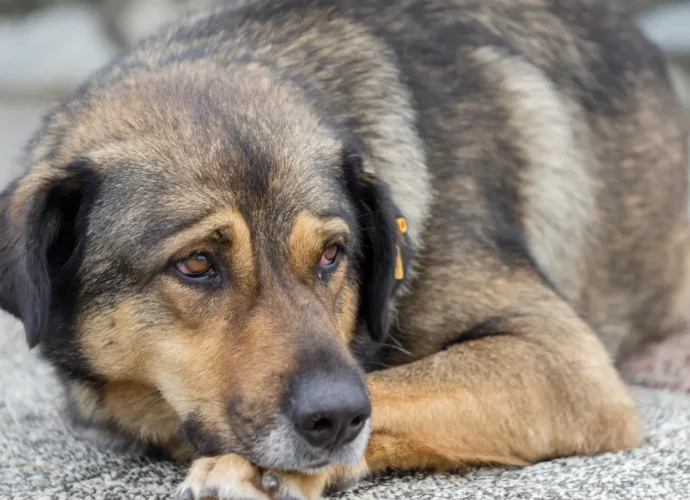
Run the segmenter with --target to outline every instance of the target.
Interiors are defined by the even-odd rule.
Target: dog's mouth
[[[328,461],[320,461],[300,469],[301,473],[309,475],[315,475],[321,472],[325,469],[330,465],[333,465]]]
[[[183,417],[182,437],[200,456],[212,456],[235,454],[242,456],[261,468],[311,473],[335,464],[354,465],[361,461],[369,438],[371,423],[371,405],[362,372],[350,366],[337,367],[326,370],[309,369],[295,374],[276,400],[271,397],[260,397],[249,392],[235,393],[226,405],[221,407],[200,402],[196,411]]]
[[[264,468],[299,472],[307,474],[315,474],[332,465],[354,465],[361,461],[369,438],[370,430],[370,419],[367,419],[359,435],[350,442],[334,448],[325,448],[314,446],[305,440],[285,418],[267,432],[257,437],[247,457],[256,464]]]
[[[198,456],[215,456],[227,454],[237,454],[243,456],[256,465],[267,470],[273,469],[298,472],[305,474],[317,474],[332,465],[354,465],[361,461],[368,441],[370,430],[370,419],[368,418],[358,436],[348,443],[332,448],[325,448],[312,445],[294,429],[294,425],[288,419],[281,415],[265,430],[254,433],[248,433],[241,438],[242,431],[235,427],[232,432],[234,438],[229,438],[226,433],[209,429],[202,424],[196,413],[185,418],[182,427],[182,437]]]

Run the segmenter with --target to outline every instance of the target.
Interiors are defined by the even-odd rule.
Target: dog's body
[[[688,324],[690,307],[690,236],[686,211],[686,132],[659,53],[603,1],[499,0],[368,1],[287,0],[227,7],[196,16],[140,44],[96,76],[50,116],[29,149],[30,171],[0,198],[0,229],[9,236],[0,246],[1,305],[24,321],[29,338],[62,373],[80,417],[183,457],[200,455],[179,495],[193,499],[205,490],[223,497],[318,496],[327,485],[357,477],[367,470],[431,468],[445,470],[482,462],[524,464],[559,456],[625,449],[641,443],[634,406],[611,361]],[[331,401],[342,415],[342,398],[358,408],[325,447],[312,428],[294,433],[301,398]],[[368,402],[357,401],[361,376],[354,357],[364,368],[374,414],[368,421]]]

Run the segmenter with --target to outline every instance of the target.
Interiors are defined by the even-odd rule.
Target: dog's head
[[[188,71],[183,65],[154,72],[143,71],[87,88],[51,115],[28,155],[33,167],[0,197],[0,305],[24,321],[29,345],[37,345],[68,379],[86,382],[96,392],[91,404],[114,425],[154,440],[165,438],[164,427],[179,433],[199,454],[240,453],[264,468],[312,470],[331,462],[357,461],[366,444],[370,409],[362,372],[350,351],[355,332],[363,330],[376,341],[385,337],[389,320],[389,300],[393,289],[396,239],[394,213],[383,182],[363,171],[361,150],[304,100],[301,90],[256,71],[233,77],[202,68]]]

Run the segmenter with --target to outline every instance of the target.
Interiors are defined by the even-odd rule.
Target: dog
[[[0,305],[24,322],[28,343],[57,369],[75,419],[192,464],[176,498],[190,500],[209,495],[224,499],[315,498],[369,474],[390,469],[451,471],[475,464],[524,465],[560,457],[637,448],[642,442],[636,407],[616,368],[645,343],[686,327],[690,320],[690,233],[686,208],[687,124],[671,87],[662,55],[609,2],[590,0],[259,0],[226,4],[193,15],[140,42],[97,73],[48,115],[26,151],[27,170],[0,197]]]

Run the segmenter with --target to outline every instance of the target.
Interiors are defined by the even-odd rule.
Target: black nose
[[[332,374],[317,371],[312,373],[301,375],[291,389],[291,415],[297,431],[313,446],[322,448],[335,449],[352,441],[359,435],[371,413],[371,405],[362,378],[358,373]]]

